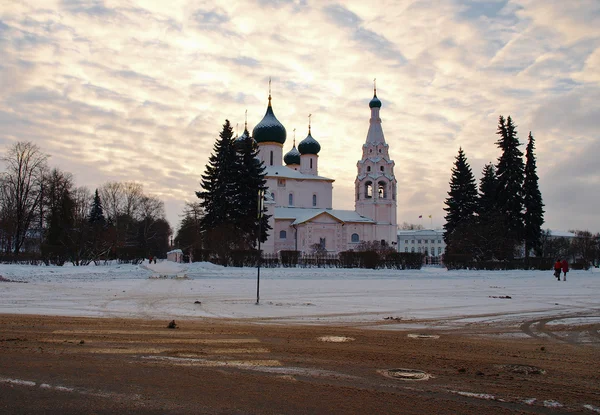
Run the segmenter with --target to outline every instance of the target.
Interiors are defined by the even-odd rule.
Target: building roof
[[[561,237],[572,238],[576,236],[574,233],[566,231],[550,230],[549,230],[551,238],[552,237]]]
[[[429,235],[433,234],[438,235],[443,235],[445,231],[442,229],[417,229],[413,230],[399,230],[397,231],[397,235],[406,236],[410,236]]]
[[[346,223],[375,223],[375,221],[369,218],[362,216],[355,211],[332,209],[310,208],[301,208],[279,207],[275,207],[274,214],[275,219],[294,219],[292,225],[297,225],[308,221],[322,214],[327,214],[341,222]]]
[[[382,103],[381,102],[378,98],[375,92],[373,97],[369,103],[369,107],[371,108],[378,107],[376,108],[381,108]]]
[[[267,178],[286,178],[290,179],[311,180],[329,181],[332,182],[335,180],[321,176],[304,174],[298,171],[285,166],[266,166],[265,174]]]
[[[284,159],[285,164],[288,165],[299,165],[300,163],[300,152],[296,149],[295,142],[291,150],[285,154]]]
[[[273,142],[278,143],[283,145],[286,140],[286,129],[275,116],[271,104],[271,96],[269,93],[269,103],[265,115],[261,121],[254,127],[252,135],[257,143]]]
[[[310,154],[317,155],[321,149],[320,145],[312,136],[309,127],[309,132],[306,138],[301,141],[298,146],[298,150],[302,155],[306,154]]]

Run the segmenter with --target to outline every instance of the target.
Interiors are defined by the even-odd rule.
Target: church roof
[[[284,157],[284,161],[286,165],[299,165],[301,160],[300,159],[300,153],[296,148],[295,143],[293,147],[288,153],[286,153]]]
[[[298,171],[285,166],[266,166],[265,172],[266,178],[286,178],[290,179],[313,180],[328,181],[332,182],[335,180],[321,176],[304,174]]]
[[[312,137],[309,127],[309,131],[307,137],[299,143],[298,148],[301,155],[308,154],[312,154],[317,155],[321,148],[320,144]]]
[[[274,210],[274,215],[275,219],[294,219],[292,225],[297,225],[308,221],[322,214],[327,214],[341,222],[348,223],[375,223],[375,221],[369,218],[362,216],[355,211],[332,209],[310,208],[300,208],[276,207]]]
[[[271,104],[271,94],[269,97],[268,106],[265,115],[261,121],[257,124],[253,130],[252,136],[257,143],[274,142],[284,144],[286,140],[286,129],[275,116]]]
[[[375,92],[374,96],[369,103],[369,107],[371,108],[378,107],[376,108],[381,108],[382,103],[381,102],[376,95],[376,93]]]

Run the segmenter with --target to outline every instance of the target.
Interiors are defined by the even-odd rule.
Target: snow
[[[563,316],[568,323],[586,322],[585,313],[593,314],[600,304],[600,274],[598,270],[569,272],[567,281],[557,281],[550,271],[450,271],[437,267],[426,267],[420,270],[389,270],[293,268],[260,268],[260,304],[256,305],[257,269],[224,267],[208,263],[181,264],[167,261],[151,264],[147,261],[141,265],[52,266],[0,265],[0,275],[7,279],[26,283],[0,282],[0,313],[19,314],[177,319],[213,318],[266,319],[269,324],[310,323],[344,324],[387,321],[385,325],[372,327],[391,329],[416,328],[434,324],[438,327],[465,326],[472,323],[502,323],[513,324],[537,318]],[[434,321],[425,324],[425,318]]]

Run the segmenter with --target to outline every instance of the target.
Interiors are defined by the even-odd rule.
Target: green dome
[[[312,154],[317,155],[321,148],[320,144],[313,138],[311,134],[309,128],[309,133],[307,137],[299,143],[298,149],[301,155],[308,154]]]
[[[253,140],[250,136],[248,131],[246,128],[243,133],[239,137],[234,140],[234,146],[236,150],[241,151],[245,144],[246,140]]]
[[[377,108],[381,108],[382,103],[381,102],[377,97],[375,93],[374,96],[370,102],[369,103],[369,107],[372,108],[376,107]]]
[[[284,126],[278,121],[273,112],[270,102],[271,98],[269,96],[269,104],[264,117],[253,129],[252,136],[257,143],[274,142],[284,144],[286,140],[286,131]]]
[[[287,153],[286,153],[284,157],[284,161],[286,165],[290,165],[294,164],[295,165],[299,165],[300,163],[300,152],[297,150],[295,144],[292,149]]]

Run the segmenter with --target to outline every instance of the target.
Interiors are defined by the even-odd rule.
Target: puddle
[[[319,341],[325,342],[329,342],[340,343],[345,342],[354,341],[355,339],[351,337],[341,336],[323,336],[318,338]]]
[[[425,380],[429,379],[433,376],[423,371],[412,369],[399,368],[397,369],[392,369],[378,370],[378,374],[379,373],[387,377],[400,380],[411,381]]]
[[[417,339],[439,339],[440,336],[438,335],[419,334],[418,334],[408,334],[407,337]]]

